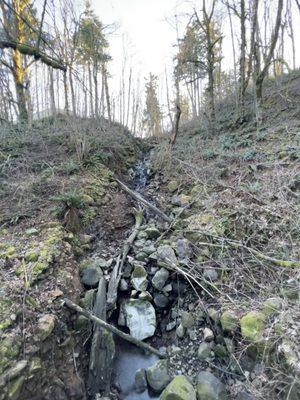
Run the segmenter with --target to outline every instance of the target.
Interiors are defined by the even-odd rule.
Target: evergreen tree
[[[158,77],[151,73],[150,74],[148,80],[146,83],[146,104],[144,112],[144,116],[143,123],[149,133],[149,136],[158,136],[162,131],[162,114],[157,94],[158,84]]]

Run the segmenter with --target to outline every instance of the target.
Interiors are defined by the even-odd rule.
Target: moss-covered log
[[[61,64],[61,62],[47,55],[36,48],[32,46],[25,44],[20,44],[16,42],[12,41],[2,41],[4,40],[0,41],[0,48],[4,49],[9,48],[10,48],[14,50],[18,50],[20,53],[34,57],[36,60],[40,60],[45,64],[55,69],[59,69],[65,72],[67,69],[65,65]]]

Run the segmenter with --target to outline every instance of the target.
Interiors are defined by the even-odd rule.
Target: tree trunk
[[[240,54],[239,77],[239,89],[238,94],[239,112],[241,121],[243,121],[245,116],[245,95],[247,87],[246,82],[246,27],[245,25],[246,21],[245,4],[245,0],[240,0],[240,31],[241,35],[240,50]]]
[[[50,102],[50,106],[51,116],[54,116],[56,113],[55,101],[54,88],[54,84],[53,69],[48,67],[49,77],[49,90]]]
[[[264,66],[261,70],[260,66],[260,62],[258,57],[258,53],[259,49],[258,50],[256,44],[256,64],[255,79],[256,111],[256,115],[257,123],[261,124],[262,120],[263,90],[263,83],[266,76],[268,72],[274,53],[278,38],[281,24],[281,18],[283,6],[283,0],[278,0],[278,4],[277,11],[276,21],[272,36],[268,54],[266,56]]]
[[[67,76],[67,72],[64,72],[63,75],[64,92],[65,100],[65,112],[68,116],[69,114],[69,108],[68,91],[68,87]]]

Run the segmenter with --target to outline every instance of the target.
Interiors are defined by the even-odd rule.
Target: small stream
[[[152,400],[159,399],[159,395],[151,393],[147,390],[142,393],[138,393],[135,388],[135,374],[138,369],[142,368],[146,369],[155,363],[158,359],[158,357],[152,354],[147,354],[137,347],[128,342],[116,338],[116,355],[114,367],[115,383],[120,391],[120,399],[125,400]],[[148,154],[146,154],[136,165],[132,172],[133,182],[134,182],[133,189],[138,192],[145,188],[149,180]]]

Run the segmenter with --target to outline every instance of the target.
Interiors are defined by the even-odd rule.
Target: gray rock
[[[208,280],[212,281],[216,281],[218,278],[218,273],[216,269],[209,267],[211,268],[205,268],[203,272],[203,277]]]
[[[82,274],[81,281],[85,286],[92,288],[96,288],[98,284],[100,279],[103,275],[101,268],[97,267],[87,267],[83,272]]]
[[[228,396],[226,392],[225,386],[216,376],[211,373],[207,371],[203,371],[198,374],[196,379],[197,385],[196,384],[197,398],[199,400],[228,400]]]
[[[154,308],[150,302],[145,300],[137,299],[130,299],[124,303],[124,309],[127,327],[130,329],[130,334],[135,338],[141,340],[153,336],[156,328],[156,316]]]
[[[104,260],[106,259],[100,257],[98,258],[97,258],[93,261],[92,262],[90,266],[95,267],[99,267],[103,269],[106,269],[110,268],[113,262],[113,258],[112,258],[108,260]]]
[[[197,353],[199,359],[204,360],[210,357],[211,357],[211,355],[212,345],[210,343],[202,342],[199,347]]]
[[[169,322],[166,326],[166,331],[168,332],[172,330],[176,327],[176,321],[173,321]]]
[[[162,309],[167,307],[169,304],[169,299],[165,295],[161,293],[156,293],[154,297],[154,302],[157,307],[162,308]]]
[[[169,284],[167,284],[162,290],[163,293],[166,294],[170,294],[168,293],[172,292],[173,288],[171,283]]]
[[[193,253],[192,247],[190,242],[186,239],[178,239],[176,247],[176,252],[180,260],[181,259],[189,259],[192,257]]]
[[[159,266],[168,267],[173,267],[178,265],[178,261],[174,251],[172,247],[169,245],[163,245],[158,247],[157,252],[157,258],[158,264]]]
[[[145,291],[147,288],[148,284],[147,277],[147,273],[144,267],[137,265],[139,266],[135,266],[131,276],[131,282],[134,288],[138,291]]]
[[[152,255],[151,254],[155,253],[156,249],[154,245],[153,244],[148,246],[143,247],[142,251],[148,255]]]
[[[182,325],[181,323],[177,328],[176,331],[176,335],[180,338],[182,339],[185,335],[186,331],[186,330]]]
[[[137,392],[140,393],[144,392],[147,388],[147,384],[146,373],[145,369],[141,368],[142,369],[138,369],[135,375],[135,387]]]
[[[171,379],[171,378],[168,371],[167,361],[165,360],[162,360],[158,361],[152,366],[146,370],[146,375],[149,386],[156,392],[160,392],[167,386]]]
[[[163,268],[162,268],[156,272],[152,279],[152,285],[158,290],[162,290],[165,285],[165,284],[169,277],[169,272],[167,269]]]
[[[125,279],[121,279],[119,289],[120,287],[120,291],[127,291],[129,290],[129,286],[127,281]]]

